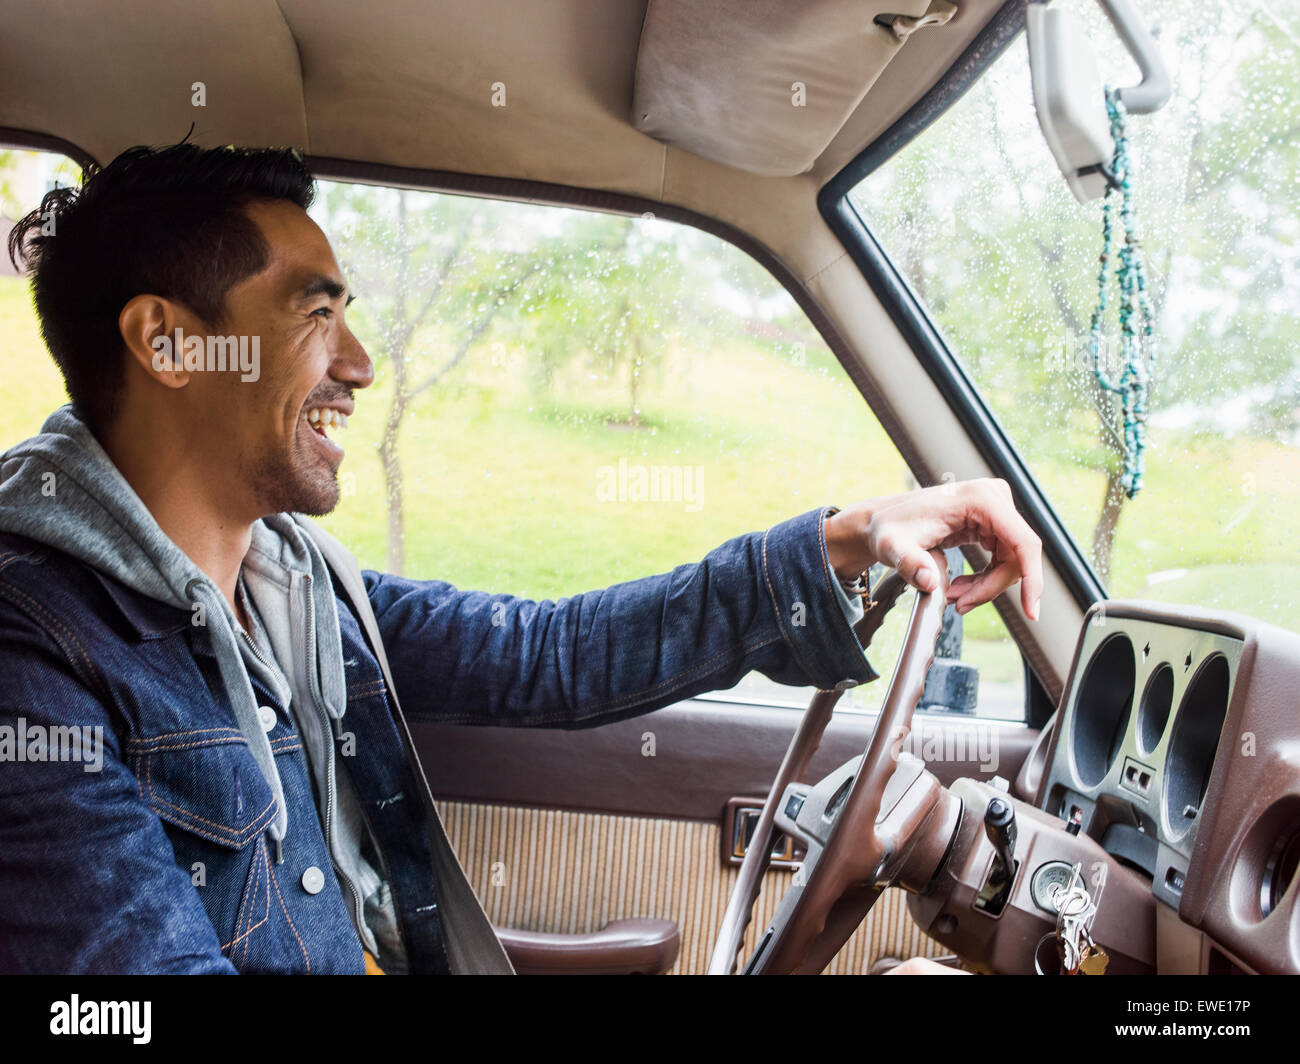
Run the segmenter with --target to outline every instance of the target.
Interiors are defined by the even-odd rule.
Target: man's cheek
[[[328,357],[326,330],[323,319],[316,318],[309,324],[297,332],[290,346],[294,349],[297,360],[300,364]]]
[[[261,360],[261,379],[266,380],[277,380],[283,383],[288,378],[302,371],[316,356],[316,349],[322,346],[318,327],[311,324],[305,324],[286,331],[275,332],[264,331],[261,336],[260,348]]]

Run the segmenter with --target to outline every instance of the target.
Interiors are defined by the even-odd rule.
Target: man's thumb
[[[916,551],[908,554],[901,561],[899,567],[901,574],[914,586],[924,592],[932,592],[938,585],[938,575],[935,571],[932,561],[928,554],[923,551]]]

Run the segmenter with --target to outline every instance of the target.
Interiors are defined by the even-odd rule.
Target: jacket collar
[[[142,640],[152,640],[174,635],[191,627],[192,615],[189,611],[160,602],[130,588],[96,569],[91,568],[92,573],[102,586],[130,629]],[[192,646],[195,652],[211,655],[211,650],[207,640],[200,640]],[[346,604],[346,596],[339,596],[336,588],[336,599]]]
[[[190,611],[160,602],[127,587],[115,579],[92,567],[91,572],[103,587],[130,628],[143,640],[156,639],[175,634],[189,626],[191,618]]]
[[[191,626],[193,615],[190,610],[164,603],[133,589],[93,567],[88,567],[104,588],[131,630],[142,640],[151,640],[173,635]],[[253,528],[253,541],[244,563],[254,565],[262,572],[275,574],[287,581],[285,570],[292,567],[280,554],[279,537],[259,521]],[[200,640],[194,645],[197,652],[212,654],[208,640]]]

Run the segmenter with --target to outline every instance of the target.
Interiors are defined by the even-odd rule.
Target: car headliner
[[[885,65],[856,109],[807,174],[792,178],[758,178],[652,140],[629,123],[639,40],[647,5],[641,0],[394,0],[365,4],[335,0],[224,0],[219,4],[177,3],[173,0],[2,0],[4,32],[0,37],[0,127],[58,136],[102,163],[130,144],[179,141],[195,122],[194,141],[201,144],[294,145],[310,155],[429,170],[524,179],[632,194],[701,211],[754,233],[767,203],[793,194],[779,186],[795,185],[804,200],[900,116],[935,83],[1000,6],[1000,0],[966,0],[950,25],[913,34]],[[869,20],[877,12],[923,12],[930,0],[865,0],[861,21],[866,38],[890,33]],[[509,106],[492,106],[490,85],[508,84]],[[191,85],[205,85],[206,107],[193,107]]]

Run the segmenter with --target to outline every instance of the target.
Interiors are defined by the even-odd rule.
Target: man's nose
[[[374,381],[374,366],[364,347],[350,330],[345,325],[339,335],[340,341],[331,370],[331,375],[336,379],[357,388],[366,388]]]

